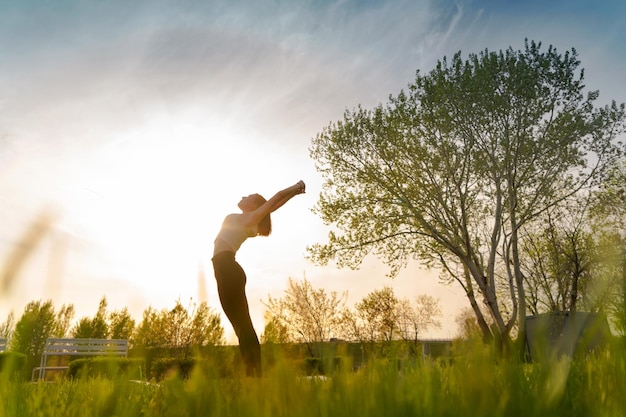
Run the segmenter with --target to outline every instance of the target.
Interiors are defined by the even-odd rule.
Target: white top
[[[216,238],[214,244],[214,255],[224,251],[228,251],[237,252],[241,245],[247,238],[257,236],[258,234],[258,229],[256,225],[251,227],[242,225],[240,221],[241,214],[229,214],[224,220],[221,229]]]

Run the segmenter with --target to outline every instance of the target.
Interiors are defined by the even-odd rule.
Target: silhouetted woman
[[[236,252],[247,238],[258,236],[268,236],[271,232],[271,221],[270,214],[279,208],[296,195],[305,193],[305,185],[302,180],[292,186],[280,191],[267,201],[260,194],[253,194],[242,198],[238,205],[242,213],[230,214],[224,219],[221,229],[215,240],[212,260],[221,304],[226,315],[230,321],[239,340],[240,351],[246,367],[246,375],[251,376],[261,376],[261,354],[259,341],[251,320],[245,291],[246,277],[245,272],[235,259]]]

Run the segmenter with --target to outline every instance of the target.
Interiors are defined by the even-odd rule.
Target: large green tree
[[[343,120],[331,124],[313,139],[310,153],[324,179],[323,190],[315,210],[331,228],[328,242],[310,246],[311,259],[322,264],[334,259],[341,266],[358,267],[365,256],[371,253],[384,258],[393,276],[413,257],[429,267],[436,267],[447,277],[463,287],[485,338],[509,339],[515,324],[523,337],[526,311],[523,275],[520,269],[520,231],[544,212],[590,184],[614,154],[614,141],[624,130],[624,105],[594,106],[598,92],[585,93],[584,77],[575,49],[560,54],[551,46],[545,50],[540,43],[526,42],[523,50],[483,51],[463,59],[460,51],[450,60],[443,58],[426,76],[417,72],[415,81],[386,104],[367,111],[361,107],[345,112]],[[482,315],[481,302],[490,317]]]

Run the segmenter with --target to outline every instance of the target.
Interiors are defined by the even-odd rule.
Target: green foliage
[[[135,329],[135,321],[130,315],[126,307],[119,311],[107,312],[108,303],[104,295],[100,301],[98,309],[94,317],[82,317],[72,329],[71,333],[73,338],[125,339],[127,340],[131,338]]]
[[[14,331],[15,325],[15,316],[13,312],[14,311],[11,311],[4,322],[0,323],[0,338],[6,339],[10,339]]]
[[[266,317],[270,323],[275,322],[279,328],[287,331],[287,337],[289,341],[304,343],[308,346],[311,356],[317,355],[313,350],[314,343],[326,341],[337,333],[340,327],[341,321],[340,313],[345,303],[347,293],[339,295],[335,292],[328,293],[323,289],[313,288],[310,282],[305,278],[299,282],[290,278],[284,297],[279,299],[268,296],[268,300],[264,303],[267,308]]]
[[[592,208],[593,217],[596,222],[596,227],[604,230],[608,229],[618,233],[622,238],[626,237],[626,158],[623,154],[622,157],[609,167],[600,185],[600,187],[594,195],[594,204]]]
[[[358,315],[364,324],[362,333],[367,341],[390,341],[395,337],[398,330],[398,311],[399,301],[393,292],[392,287],[386,287],[381,290],[376,290],[368,294],[359,302],[355,306]]]
[[[321,265],[333,260],[340,266],[357,268],[369,253],[380,257],[390,266],[390,275],[395,275],[411,258],[443,271],[444,277],[461,285],[474,307],[484,298],[488,319],[483,318],[479,307],[474,308],[482,332],[507,340],[516,323],[521,333],[526,310],[523,277],[520,267],[519,231],[543,213],[594,182],[617,153],[615,141],[624,131],[625,105],[593,106],[599,94],[593,91],[585,95],[583,74],[576,50],[559,53],[551,46],[544,50],[539,43],[526,42],[524,50],[486,51],[463,58],[460,52],[450,59],[445,58],[427,75],[417,74],[414,82],[387,103],[368,111],[361,107],[345,112],[343,120],[331,124],[313,139],[310,153],[324,179],[323,189],[315,210],[326,224],[333,226],[326,243],[309,247],[310,258]]]
[[[72,338],[90,338],[105,339],[109,337],[109,326],[107,318],[107,308],[108,304],[105,296],[103,296],[99,304],[97,312],[93,318],[84,317],[80,319],[77,325],[72,330]]]
[[[125,307],[121,310],[110,313],[109,318],[109,334],[111,339],[125,339],[127,340],[131,338],[135,328],[135,321],[130,315],[127,308]]]
[[[141,379],[143,376],[144,361],[140,358],[99,357],[85,358],[72,360],[69,364],[69,368],[67,374],[69,378],[90,378],[97,377],[114,379],[112,378]]]
[[[23,373],[26,362],[26,355],[18,352],[12,352],[0,352],[0,374],[5,376],[8,375],[20,374]]]
[[[261,343],[267,344],[278,343],[287,343],[290,341],[289,334],[289,330],[287,326],[280,321],[276,316],[272,317],[266,314],[266,322],[263,333],[260,338]]]
[[[75,313],[75,309],[73,305],[69,304],[70,305],[62,305],[62,306],[57,313],[56,327],[54,332],[53,337],[62,338],[67,337],[70,326],[70,324],[74,317]]]
[[[56,316],[52,301],[49,300],[45,302],[35,301],[28,303],[22,315],[15,325],[15,330],[11,342],[11,350],[23,353],[28,357],[32,358],[41,354],[45,345],[47,338],[52,336],[56,328]]]
[[[626,334],[626,158],[622,157],[608,171],[598,190],[594,195],[593,205],[591,209],[594,228],[599,248],[599,270],[595,272],[600,275],[607,288],[613,288],[612,297],[608,297],[605,304],[611,320],[616,330],[622,335]]]
[[[588,205],[584,199],[570,202],[569,206],[561,206],[542,215],[534,225],[526,228],[523,241],[520,246],[522,255],[520,263],[523,272],[529,310],[533,315],[551,311],[574,311],[579,310],[596,311],[604,297],[600,294],[593,294],[592,287],[597,280],[594,272],[597,268],[597,253],[598,247],[589,224]]]
[[[51,383],[4,381],[0,385],[0,417],[44,416],[85,417],[93,416],[148,417],[201,415],[206,416],[292,417],[335,416],[462,416],[466,415],[528,417],[541,416],[568,417],[621,416],[626,406],[623,391],[626,378],[626,356],[622,346],[609,355],[592,356],[583,361],[561,360],[539,365],[530,365],[511,360],[494,360],[494,352],[482,346],[465,347],[464,355],[451,362],[425,362],[399,368],[396,360],[384,359],[370,362],[356,373],[341,366],[328,378],[302,378],[300,370],[283,361],[261,378],[216,378],[209,365],[194,368],[187,379],[173,377],[165,378],[157,384],[132,382],[125,378],[82,378]]]
[[[345,359],[341,357],[312,357],[302,359],[302,373],[307,376],[311,376],[326,375],[330,376],[337,373],[342,368],[342,364]]]
[[[82,317],[78,322],[72,329],[72,338],[92,338],[93,333],[92,319],[88,317]]]
[[[193,357],[184,358],[179,354],[172,354],[171,348],[152,348],[141,352],[141,356],[145,363],[145,369],[144,378],[158,381],[164,378],[172,376],[179,376],[188,377],[190,372],[194,369],[198,369],[203,372],[208,376],[219,378],[231,378],[236,376],[245,374],[238,346],[223,346],[208,346],[201,348],[195,349]],[[263,360],[268,359],[264,353]]]
[[[194,348],[223,344],[224,331],[219,314],[215,313],[204,301],[198,305],[194,304],[187,310],[178,299],[172,310],[164,309],[158,312],[151,307],[144,311],[143,318],[133,336],[133,346],[140,350],[158,349],[170,352],[167,356],[185,359],[190,358]]]
[[[151,372],[148,376],[152,379],[159,381],[164,379],[164,377],[173,374],[177,375],[184,379],[188,379],[195,364],[196,364],[196,360],[192,358],[159,358],[152,365]]]
[[[422,333],[431,327],[440,327],[441,311],[438,300],[430,296],[424,295],[417,296],[414,303],[405,298],[398,299],[390,286],[382,289],[373,291],[368,294],[360,301],[355,304],[354,309],[342,311],[342,330],[339,337],[352,341],[360,341],[370,348],[372,342],[403,340],[412,345],[412,349],[416,350]]]

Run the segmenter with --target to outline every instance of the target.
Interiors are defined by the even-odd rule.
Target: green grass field
[[[0,381],[0,417],[71,416],[210,416],[231,417],[364,416],[622,416],[626,416],[626,356],[622,349],[575,361],[563,360],[540,364],[525,364],[514,361],[495,360],[489,352],[477,348],[449,363],[421,362],[399,366],[397,361],[380,360],[369,363],[357,371],[339,370],[326,378],[304,378],[285,362],[278,361],[262,378],[217,378],[212,370],[198,367],[187,380],[173,375],[157,383],[92,378],[33,383],[14,380],[3,374]]]

